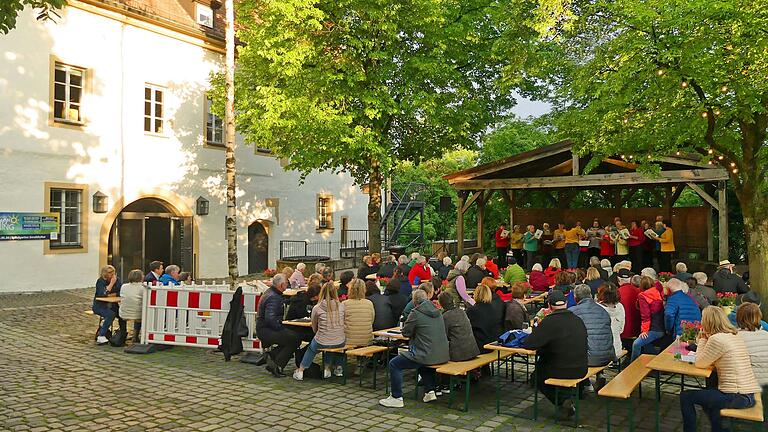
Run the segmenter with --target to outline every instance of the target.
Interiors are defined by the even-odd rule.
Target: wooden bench
[[[377,354],[388,351],[390,349],[385,346],[373,345],[362,347],[352,349],[345,352],[346,356],[355,356],[358,360],[359,386],[362,386],[362,380],[364,365],[361,359],[366,358],[372,358]],[[376,390],[377,368],[377,363],[374,359],[373,364],[373,389]],[[388,365],[385,365],[385,370],[388,377]]]
[[[454,388],[455,377],[460,376],[465,376],[465,389],[464,412],[468,411],[469,398],[471,381],[469,372],[496,362],[499,358],[497,352],[488,352],[480,355],[470,360],[459,362],[450,361],[445,363],[428,366],[435,369],[437,373],[450,376],[450,389]],[[450,392],[449,407],[453,406],[454,392]],[[502,353],[501,358],[505,358],[512,354]],[[416,396],[418,393],[418,386],[416,390]]]
[[[545,380],[545,384],[550,385],[555,387],[555,398],[556,406],[559,399],[559,388],[567,388],[571,394],[575,393],[575,427],[578,427],[579,423],[579,399],[580,401],[578,385],[579,383],[592,377],[605,370],[609,365],[594,367],[589,367],[587,374],[583,377],[576,379],[566,379],[550,378]]]
[[[322,348],[317,351],[323,353],[328,353],[341,354],[342,358],[342,368],[343,372],[342,377],[342,385],[346,385],[346,379],[347,375],[346,371],[347,367],[347,359],[346,352],[350,350],[354,349],[358,347],[357,345],[344,345],[343,347],[333,348]],[[325,369],[325,364],[323,358],[323,369]]]
[[[756,423],[753,427],[754,430],[759,430],[765,420],[761,396],[761,393],[755,393],[755,404],[752,408],[738,409],[721,409],[720,413],[722,417],[730,419],[733,424],[733,420],[742,420]],[[730,429],[735,430],[733,426]]]
[[[629,399],[634,391],[641,383],[651,371],[646,365],[656,356],[647,354],[643,354],[623,370],[602,388],[598,391],[598,395],[604,397],[609,398],[606,403],[607,423],[607,431],[610,432],[611,428],[611,406],[610,402],[612,398],[625,400]],[[629,400],[629,427],[630,431],[634,431],[634,408],[632,402]],[[642,390],[640,390],[640,397],[642,397]]]

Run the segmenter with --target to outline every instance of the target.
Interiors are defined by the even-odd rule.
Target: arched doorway
[[[130,270],[138,268],[146,272],[151,261],[162,261],[165,265],[172,264],[179,265],[183,271],[189,271],[194,274],[192,251],[192,217],[181,217],[172,205],[161,199],[155,198],[144,198],[133,202],[123,208],[115,220],[110,230],[107,261],[116,268],[118,276],[124,281]]]
[[[267,231],[264,225],[258,221],[254,221],[248,228],[248,273],[250,274],[262,272],[268,268],[269,239]]]

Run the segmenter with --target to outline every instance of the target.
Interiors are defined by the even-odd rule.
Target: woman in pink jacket
[[[664,321],[664,305],[662,297],[660,293],[655,287],[655,282],[650,276],[642,276],[640,284],[642,291],[638,296],[637,301],[640,313],[641,323],[641,332],[634,342],[632,349],[631,362],[641,355],[643,347],[650,344],[664,336],[665,332]]]

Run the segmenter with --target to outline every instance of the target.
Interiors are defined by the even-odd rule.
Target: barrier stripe
[[[153,306],[157,304],[156,300],[157,292],[156,290],[151,290],[150,301],[150,305],[154,305]]]
[[[216,310],[221,310],[222,300],[222,295],[219,293],[212,293],[210,296],[210,308]]]
[[[198,292],[190,292],[188,296],[188,308],[193,309],[195,309],[199,308],[200,300],[200,293]]]
[[[174,306],[172,307],[178,306],[178,291],[168,291],[167,294],[166,305],[169,306]]]

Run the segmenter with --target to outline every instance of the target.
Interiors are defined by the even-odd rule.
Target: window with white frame
[[[60,213],[60,230],[57,238],[51,237],[50,244],[50,248],[78,248],[82,246],[82,202],[83,194],[81,189],[70,189],[50,188],[50,201],[49,212]]]
[[[317,202],[317,230],[333,230],[333,197],[330,195],[318,195]]]
[[[62,63],[56,62],[54,67],[53,100],[53,118],[55,122],[72,123],[82,123],[81,104],[85,79],[85,69],[67,65]]]
[[[214,26],[214,17],[213,12],[211,7],[198,3],[196,3],[196,19],[198,24],[211,28],[215,27]]]
[[[144,131],[149,133],[164,134],[164,129],[163,105],[164,103],[164,88],[147,84],[145,85],[144,112]]]
[[[211,111],[212,103],[211,98],[207,97],[206,100],[206,143],[210,145],[224,146],[223,125],[223,120]]]

